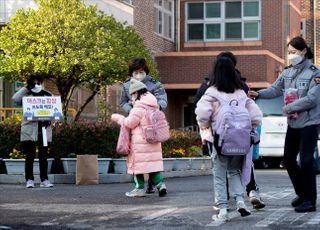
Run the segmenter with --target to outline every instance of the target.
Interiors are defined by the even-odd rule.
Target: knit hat
[[[130,95],[142,89],[147,89],[146,85],[140,81],[137,80],[133,78],[130,80],[129,93]]]

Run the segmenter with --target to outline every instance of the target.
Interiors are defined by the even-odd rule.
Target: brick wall
[[[317,15],[316,22],[316,31],[314,31],[314,8],[313,1],[311,0],[301,0],[301,12],[302,18],[306,18],[306,36],[305,38],[308,44],[316,54],[316,58],[315,58],[314,62],[316,65],[320,65],[320,16],[319,18],[320,1],[318,0],[316,2]]]
[[[134,10],[134,26],[139,34],[143,37],[146,47],[153,53],[167,51],[175,51],[175,44],[174,42],[162,37],[154,32],[154,6],[153,0],[133,0]]]
[[[212,56],[203,56],[180,56],[166,57],[160,56],[156,58],[160,70],[160,75],[161,81],[165,84],[169,84],[178,83],[182,84],[191,83],[201,83],[204,77],[211,71],[213,62],[216,55]],[[282,64],[274,60],[273,58],[266,55],[237,55],[237,52],[235,52],[238,61],[237,68],[241,71],[242,75],[246,77],[248,82],[268,82],[272,83],[276,79],[277,75],[276,69]]]

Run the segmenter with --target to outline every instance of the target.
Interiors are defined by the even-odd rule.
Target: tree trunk
[[[93,91],[91,95],[87,98],[84,104],[82,104],[82,105],[77,112],[76,117],[75,115],[74,121],[79,121],[77,120],[81,117],[80,116],[84,109],[90,101],[92,101],[95,96],[97,93],[96,91]]]

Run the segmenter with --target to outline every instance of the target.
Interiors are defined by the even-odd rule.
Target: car
[[[272,167],[281,167],[284,151],[284,145],[287,128],[287,120],[286,116],[282,113],[282,108],[284,104],[283,96],[282,96],[271,99],[257,99],[256,102],[263,114],[261,129],[259,149],[259,160],[263,168]]]

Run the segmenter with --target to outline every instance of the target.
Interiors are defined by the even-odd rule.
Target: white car
[[[282,96],[272,99],[257,99],[256,103],[259,106],[263,113],[263,117],[262,121],[260,138],[259,151],[259,155],[264,167],[267,167],[272,165],[278,167],[281,163],[283,157],[284,151],[284,147],[285,137],[287,129],[287,120],[286,116],[282,112],[282,108],[284,104]]]

